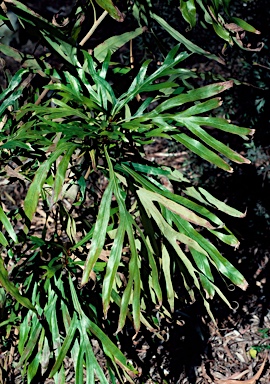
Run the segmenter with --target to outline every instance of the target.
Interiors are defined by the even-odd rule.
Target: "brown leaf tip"
[[[219,85],[223,87],[225,91],[226,90],[230,88],[233,87],[234,83],[233,80],[228,80],[230,81],[227,81],[219,83]]]

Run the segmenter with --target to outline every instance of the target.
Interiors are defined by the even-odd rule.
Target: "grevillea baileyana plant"
[[[179,285],[187,291],[181,300],[191,302],[200,296],[207,312],[213,321],[209,300],[218,295],[230,306],[221,288],[215,284],[214,276],[217,272],[238,287],[245,289],[247,284],[241,273],[218,251],[217,244],[222,242],[234,248],[239,246],[238,240],[218,216],[219,211],[240,219],[244,214],[219,200],[203,188],[193,186],[180,170],[150,162],[145,155],[145,147],[159,138],[178,144],[224,171],[233,172],[232,163],[247,164],[248,160],[218,139],[214,132],[221,131],[247,139],[253,130],[237,126],[214,114],[222,102],[220,94],[234,86],[233,79],[197,87],[191,85],[197,73],[185,67],[185,61],[194,51],[221,62],[220,58],[203,50],[184,38],[151,8],[148,16],[178,41],[159,64],[149,60],[143,61],[137,71],[112,60],[111,55],[126,43],[147,32],[143,25],[135,30],[112,36],[90,52],[82,48],[107,13],[120,21],[124,20],[123,14],[109,1],[96,1],[104,10],[102,17],[94,21],[92,32],[81,40],[81,29],[86,12],[90,12],[92,6],[76,2],[66,30],[49,22],[18,1],[10,0],[2,2],[2,19],[7,23],[6,10],[14,12],[25,29],[34,27],[43,44],[59,56],[57,68],[51,64],[47,51],[41,58],[25,54],[0,43],[0,50],[22,65],[1,94],[0,160],[1,189],[10,197],[9,202],[0,205],[1,243],[0,274],[2,305],[6,310],[0,321],[7,334],[17,335],[19,357],[14,363],[29,383],[52,377],[56,383],[66,383],[66,359],[70,357],[74,367],[76,383],[114,383],[118,380],[132,382],[137,373],[117,344],[117,337],[107,330],[116,315],[118,324],[113,332],[119,333],[128,325],[134,326],[134,337],[143,329],[162,339],[160,331],[154,320],[156,311],[166,318],[174,311]],[[196,3],[212,16],[214,30],[224,37],[213,10],[203,8],[204,1],[180,1],[181,12],[192,27],[195,22]],[[103,366],[95,355],[94,340],[104,354]],[[140,6],[135,2],[133,12],[142,22]],[[20,191],[20,201],[14,201],[13,190]],[[223,1],[226,12],[230,1]],[[211,1],[218,7],[221,2]],[[242,28],[248,25],[238,22]]]

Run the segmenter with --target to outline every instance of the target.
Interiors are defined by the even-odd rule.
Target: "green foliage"
[[[22,196],[23,207],[19,210],[0,207],[2,257],[0,271],[0,283],[19,305],[14,308],[8,307],[2,326],[8,322],[19,329],[18,351],[21,357],[16,365],[27,378],[28,383],[35,382],[36,375],[54,378],[55,382],[65,383],[65,358],[72,357],[76,383],[107,383],[116,376],[123,382],[124,378],[130,382],[137,373],[117,346],[117,337],[106,332],[113,307],[118,317],[116,332],[121,332],[129,320],[133,323],[135,336],[144,327],[162,339],[159,329],[152,322],[152,313],[158,309],[163,316],[170,316],[168,310],[174,311],[178,285],[184,286],[188,294],[180,299],[189,303],[201,296],[209,316],[214,320],[208,301],[217,294],[230,306],[222,291],[215,283],[215,274],[219,273],[241,288],[246,289],[246,281],[240,272],[221,254],[216,245],[219,241],[236,248],[240,243],[217,215],[217,211],[243,218],[244,214],[220,201],[204,189],[193,187],[180,171],[146,161],[143,147],[159,138],[184,145],[190,151],[223,170],[233,172],[231,162],[243,164],[249,161],[213,136],[212,130],[220,130],[247,139],[253,132],[214,115],[213,111],[221,105],[219,94],[233,87],[233,81],[225,81],[186,90],[187,81],[197,76],[181,65],[191,55],[177,46],[168,52],[162,63],[156,64],[145,60],[131,80],[128,70],[122,74],[122,89],[114,74],[126,69],[111,60],[111,54],[130,40],[145,32],[144,28],[111,37],[93,50],[93,56],[74,43],[74,28],[72,38],[16,0],[9,0],[5,2],[26,27],[32,25],[50,50],[58,54],[61,66],[55,69],[47,61],[28,56],[1,44],[0,49],[25,66],[16,73],[0,96],[2,123],[0,133],[1,174],[12,187],[15,182],[27,187],[27,194]],[[209,58],[218,59],[187,40],[159,16],[152,12],[152,18],[190,51],[202,54]],[[47,79],[46,98],[34,85],[25,96],[25,80],[40,76]],[[195,1],[180,2],[184,18],[194,26]],[[109,1],[95,1],[113,17],[122,22],[122,13]],[[93,340],[97,340],[103,352],[105,364],[102,369],[93,348]],[[218,12],[219,2],[214,1],[212,13]],[[15,266],[11,271],[8,266],[10,258]],[[164,180],[171,182],[173,189],[168,189]],[[229,2],[223,1],[226,12]]]
[[[259,35],[261,32],[241,18],[235,16],[231,13],[230,6],[230,0],[179,0],[180,5],[179,9],[183,18],[189,26],[185,29],[188,31],[195,27],[199,23],[204,29],[211,25],[215,34],[220,38],[225,41],[224,50],[226,49],[227,45],[231,46],[235,44],[243,50],[252,51],[260,51],[263,47],[265,43],[259,42],[255,48],[251,48],[249,44],[244,45],[246,32]],[[151,18],[157,21],[174,37],[181,42],[190,50],[222,62],[222,58],[215,57],[208,52],[204,51],[177,31],[172,31],[168,23],[159,16],[155,14],[159,7],[151,0],[140,2],[136,0],[133,9],[133,14],[140,24],[144,23],[151,26]]]
[[[214,30],[218,36],[232,45],[234,41],[238,43],[239,39],[239,32],[246,31],[259,34],[260,32],[243,20],[239,18],[231,16],[229,7],[230,5],[230,0],[180,0],[180,9],[183,17],[189,24],[192,29],[196,24],[196,12],[198,7],[203,11],[204,17],[204,21],[208,24],[212,25]],[[222,13],[232,22],[230,23],[226,22],[223,17]]]

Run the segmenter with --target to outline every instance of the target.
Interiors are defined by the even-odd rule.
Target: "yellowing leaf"
[[[257,355],[257,350],[253,348],[250,348],[249,353],[252,358],[255,359]]]

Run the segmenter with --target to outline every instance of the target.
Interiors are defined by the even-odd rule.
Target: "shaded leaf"
[[[157,21],[167,32],[179,42],[183,44],[188,49],[192,52],[203,55],[209,59],[215,60],[222,64],[225,64],[224,60],[219,57],[204,50],[190,41],[181,34],[167,23],[166,21],[159,16],[153,13],[151,15],[153,19]]]
[[[91,271],[103,248],[107,231],[108,222],[110,217],[110,210],[112,195],[112,182],[110,182],[105,190],[101,201],[97,218],[92,239],[91,246],[89,253],[85,262],[83,274],[81,284],[83,286],[88,282]]]
[[[132,39],[136,38],[139,35],[143,33],[146,29],[147,28],[143,27],[141,28],[137,28],[135,31],[131,32],[127,32],[123,34],[119,35],[116,35],[109,38],[99,45],[94,49],[94,55],[96,59],[100,62],[103,62],[107,55],[108,51],[112,53]]]
[[[17,301],[22,305],[27,308],[37,313],[37,311],[28,298],[24,297],[20,294],[18,289],[14,284],[14,283],[10,281],[8,277],[8,273],[4,266],[4,262],[2,258],[0,256],[0,282],[7,292],[11,294],[15,299]]]
[[[58,199],[59,195],[61,192],[64,182],[66,174],[66,172],[70,162],[70,159],[73,153],[77,146],[78,145],[73,145],[71,144],[66,152],[66,153],[61,160],[57,168],[56,177],[55,175],[54,194],[54,201],[55,203]]]
[[[46,179],[49,171],[53,162],[57,160],[61,153],[71,145],[67,143],[60,143],[53,154],[43,163],[42,163],[37,172],[29,188],[26,196],[24,202],[24,210],[27,217],[31,220],[36,210],[41,190]]]
[[[18,243],[18,239],[13,227],[8,218],[3,210],[1,206],[0,207],[0,220],[5,228],[9,235],[15,243]]]
[[[71,321],[68,332],[57,357],[57,359],[55,363],[50,372],[49,377],[53,377],[62,365],[63,361],[66,356],[71,344],[73,341],[75,333],[77,329],[77,317],[75,313]]]
[[[241,19],[236,17],[231,17],[232,21],[243,29],[243,30],[257,34],[258,34],[262,33],[255,28],[245,21]]]
[[[196,8],[194,0],[180,0],[180,10],[184,18],[190,25],[190,27],[194,27],[196,24]]]
[[[124,16],[119,10],[113,3],[111,0],[95,0],[98,5],[109,13],[111,17],[112,17],[118,21],[121,22],[125,21],[124,20]]]

